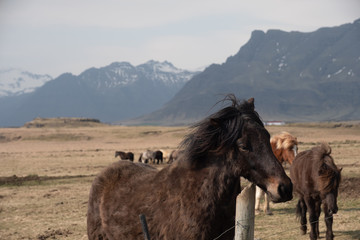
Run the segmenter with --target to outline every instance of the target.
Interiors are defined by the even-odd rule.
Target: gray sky
[[[65,72],[70,72],[76,75],[91,67],[102,67],[116,61],[127,61],[134,65],[139,65],[150,60],[169,61],[179,68],[191,70],[214,63],[224,63],[227,57],[235,54],[249,39],[253,30],[281,29],[287,31],[311,32],[321,27],[331,27],[352,22],[360,17],[360,0],[216,0],[97,0],[0,0],[0,69],[17,68],[40,74],[49,74],[55,77]]]

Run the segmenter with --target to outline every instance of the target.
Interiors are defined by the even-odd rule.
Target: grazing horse
[[[162,149],[159,150],[162,152],[163,156],[163,159],[166,163],[168,160],[169,156],[168,152]]]
[[[118,155],[119,156],[121,160],[128,160],[133,161],[134,159],[134,154],[131,152],[115,151],[115,159]]]
[[[282,132],[282,133],[274,136],[270,139],[270,143],[272,148],[272,150],[275,156],[281,164],[285,163],[289,163],[291,165],[298,152],[298,142],[296,137],[287,132]],[[264,195],[264,212],[268,215],[272,215],[270,208],[269,199],[268,195],[263,192],[260,187],[256,187],[256,197],[255,210],[260,213],[260,200]]]
[[[179,159],[160,170],[145,164],[126,161],[114,163],[96,177],[90,191],[87,216],[87,231],[89,239],[143,239],[144,237],[139,219],[139,213],[146,216],[149,234],[152,239],[195,239],[204,240],[213,239],[222,234],[221,239],[233,239],[234,233],[236,197],[240,192],[240,177],[243,176],[269,193],[274,202],[284,202],[292,199],[292,182],[272,152],[270,144],[270,136],[254,109],[254,98],[239,103],[233,95],[229,95],[226,99],[231,101],[231,105],[222,109],[195,125],[190,133],[183,140],[180,148],[184,150]]]
[[[313,240],[319,238],[319,218],[321,210],[321,204],[323,204],[323,210],[325,215],[326,231],[326,240],[332,240],[334,237],[332,229],[333,218],[333,214],[336,214],[338,210],[337,201],[338,190],[341,178],[341,168],[339,169],[335,164],[333,159],[330,155],[331,149],[329,145],[323,142],[321,145],[306,151],[300,152],[294,160],[290,168],[290,175],[294,185],[294,191],[299,194],[299,200],[297,206],[296,213],[300,218],[302,234],[306,234],[307,228],[306,211],[309,210],[309,220],[311,228],[310,235],[310,239]]]
[[[149,163],[151,161],[152,163],[153,159],[153,155],[154,155],[153,151],[149,150],[146,150],[146,151],[140,154],[139,159],[138,161],[144,163]]]
[[[152,156],[153,162],[154,164],[156,160],[156,164],[159,164],[160,160],[162,164],[163,162],[163,152],[159,150],[155,151],[154,151]]]
[[[170,164],[177,160],[179,156],[182,152],[181,150],[173,150],[170,154],[170,155],[169,159],[167,163]]]

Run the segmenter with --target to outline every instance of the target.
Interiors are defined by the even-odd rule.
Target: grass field
[[[96,124],[92,126],[73,126],[30,128],[0,128],[0,239],[87,239],[86,232],[86,216],[88,196],[92,181],[101,170],[111,163],[119,160],[114,158],[115,150],[131,151],[135,153],[135,162],[141,152],[147,149],[162,149],[168,152],[176,148],[188,130],[186,127],[162,127],[144,126],[138,127],[110,126]],[[272,135],[286,130],[299,138],[299,152],[308,149],[323,141],[328,142],[332,148],[332,154],[338,167],[343,167],[342,175],[343,180],[340,186],[340,194],[338,199],[339,211],[334,218],[334,233],[336,239],[360,239],[360,124],[317,124],[316,123],[266,127]],[[274,215],[270,216],[261,213],[255,217],[255,239],[309,239],[308,235],[301,236],[298,222],[295,217],[295,207],[297,200],[296,196],[291,202],[271,205]],[[320,225],[320,235],[324,237],[325,227],[322,214]],[[167,165],[163,164],[160,168]]]

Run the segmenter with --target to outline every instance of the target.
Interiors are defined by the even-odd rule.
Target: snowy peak
[[[143,64],[136,66],[134,66],[127,62],[114,62],[107,66],[100,68],[92,68],[85,71],[79,75],[80,79],[85,83],[89,85],[93,88],[101,91],[105,91],[108,89],[122,87],[128,87],[134,84],[150,83],[155,85],[176,86],[176,88],[182,86],[194,76],[198,72],[193,72],[180,69],[177,68],[167,61],[161,62],[151,60]]]
[[[4,97],[20,95],[20,94],[29,93],[42,86],[48,81],[52,80],[52,76],[46,75],[34,74],[29,72],[18,69],[8,69],[6,70],[0,70],[0,97]]]
[[[161,62],[151,60],[143,64],[142,64],[136,67],[140,72],[141,72],[148,78],[155,82],[160,82],[166,85],[182,85],[184,84],[192,78],[197,72],[193,72],[177,68],[167,61]]]

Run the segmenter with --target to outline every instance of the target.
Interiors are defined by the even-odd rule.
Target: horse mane
[[[276,149],[289,149],[295,145],[298,145],[297,138],[291,135],[290,133],[286,132],[282,132],[282,133],[271,138],[270,141],[271,143],[276,145]]]
[[[315,159],[319,159],[318,165],[319,172],[320,188],[321,192],[329,192],[333,189],[337,187],[335,186],[340,182],[341,178],[341,169],[338,169],[332,157],[330,156],[331,152],[331,147],[326,143],[321,143],[321,145],[317,147],[313,148],[314,153],[314,157]]]
[[[181,148],[183,148],[188,160],[193,165],[199,166],[203,161],[211,155],[214,156],[219,156],[225,154],[231,154],[232,150],[237,143],[237,140],[242,137],[242,131],[245,121],[253,121],[258,123],[259,125],[264,126],[258,114],[254,109],[254,100],[253,98],[246,101],[240,101],[232,94],[228,94],[221,102],[229,101],[232,104],[213,114],[196,124],[192,126],[192,130],[185,138],[181,144]]]

